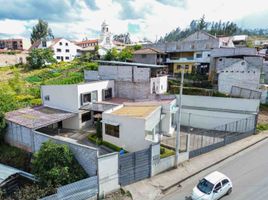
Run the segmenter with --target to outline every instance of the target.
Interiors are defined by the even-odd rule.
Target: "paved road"
[[[240,153],[233,157],[203,172],[195,176],[181,184],[181,186],[173,189],[161,199],[166,200],[190,200],[190,196],[193,188],[200,179],[211,172],[217,170],[225,174],[232,180],[233,184],[233,191],[231,195],[222,198],[221,200],[264,200],[268,199],[268,140],[266,140],[249,149]]]

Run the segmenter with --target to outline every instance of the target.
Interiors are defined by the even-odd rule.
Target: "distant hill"
[[[198,20],[192,20],[188,28],[182,30],[179,27],[166,34],[165,36],[160,38],[158,41],[160,43],[164,42],[177,41],[182,39],[199,30],[203,30],[213,35],[220,36],[230,36],[234,35],[243,34],[251,36],[259,36],[263,37],[268,38],[268,29],[243,29],[239,27],[233,22],[228,21],[226,22],[218,21],[220,22],[208,22],[205,20],[205,16]]]

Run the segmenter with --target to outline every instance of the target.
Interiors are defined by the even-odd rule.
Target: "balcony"
[[[195,62],[195,60],[193,56],[189,57],[175,57],[167,58],[166,62],[168,63],[181,62],[181,63],[186,62],[184,63],[191,62]]]

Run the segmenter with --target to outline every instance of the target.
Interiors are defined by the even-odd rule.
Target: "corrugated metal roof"
[[[5,165],[4,165],[0,163],[0,187],[2,183],[3,182],[9,177],[15,174],[20,174],[22,176],[32,180],[36,180],[34,176],[34,175],[31,174],[15,168]]]

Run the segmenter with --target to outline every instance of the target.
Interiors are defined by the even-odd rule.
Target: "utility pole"
[[[177,129],[176,134],[176,140],[175,157],[175,162],[174,167],[177,168],[178,166],[179,153],[180,143],[180,132],[181,116],[182,100],[183,85],[184,79],[184,73],[185,67],[183,64],[181,74],[180,95],[179,102],[179,108],[177,112],[177,118],[176,122],[177,120],[176,129]]]

